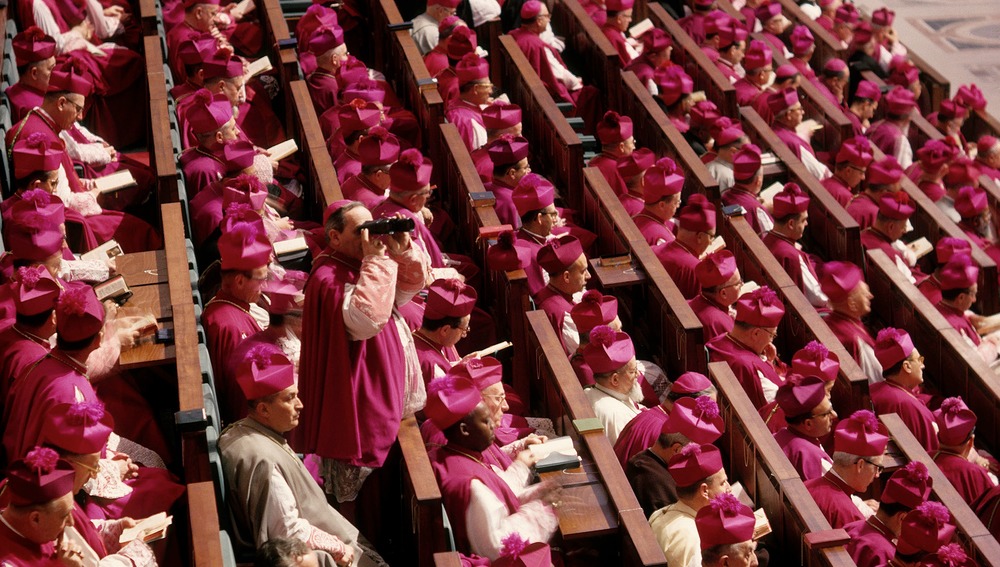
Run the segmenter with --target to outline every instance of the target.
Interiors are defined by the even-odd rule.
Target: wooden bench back
[[[415,418],[411,416],[402,421],[398,435],[398,440],[401,449],[402,504],[403,517],[399,524],[405,526],[408,522],[410,530],[403,530],[406,548],[416,550],[416,564],[420,567],[431,567],[434,563],[434,554],[448,549],[444,530],[441,493],[418,425]]]
[[[605,103],[609,109],[620,109],[620,99],[621,83],[618,77],[621,66],[618,53],[601,29],[587,13],[578,0],[555,0],[552,10],[552,25],[557,34],[566,38],[567,50],[562,54],[569,64],[579,69],[587,83],[593,85],[603,94]]]
[[[297,80],[289,84],[290,103],[295,120],[289,124],[288,131],[297,139],[302,157],[301,163],[305,167],[308,180],[306,191],[306,201],[314,205],[320,218],[328,205],[344,198],[333,163],[319,124],[305,81]]]
[[[147,137],[149,144],[150,164],[156,178],[156,191],[160,203],[175,202],[179,200],[177,163],[174,154],[171,140],[169,110],[167,102],[167,93],[163,65],[164,59],[159,37],[155,35],[143,37],[146,66],[146,77],[149,101],[150,128]]]

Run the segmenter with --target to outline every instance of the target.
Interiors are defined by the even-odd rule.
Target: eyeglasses
[[[554,211],[550,212],[543,211],[543,213],[553,219],[558,218],[559,214],[559,212],[558,211]]]
[[[65,100],[71,104],[76,108],[77,112],[77,114],[82,114],[84,110],[84,106],[76,103],[70,99],[66,98]]]
[[[885,469],[884,465],[876,464],[868,459],[864,458],[862,460],[875,468],[876,476],[880,475]]]
[[[493,400],[497,403],[502,403],[507,400],[505,392],[501,394],[483,394],[482,397],[484,398],[488,398]]]
[[[461,330],[464,334],[468,334],[471,330],[471,325],[468,325],[464,327],[453,327],[457,330]]]
[[[86,464],[75,459],[66,458],[65,460],[69,461],[71,463],[82,467],[90,473],[95,474],[99,473],[100,469]]]
[[[809,417],[814,418],[820,418],[828,416],[834,413],[835,411],[832,407],[831,409],[825,412],[818,414],[812,415]]]
[[[761,327],[760,329],[769,335],[770,335],[770,340],[773,340],[772,341],[776,339],[778,335],[778,331],[776,329],[773,331],[768,330],[765,328]]]
[[[909,362],[918,362],[922,364],[924,363],[925,357],[922,355],[916,358],[907,358],[906,361]]]

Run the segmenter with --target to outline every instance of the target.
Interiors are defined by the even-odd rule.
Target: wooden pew
[[[169,278],[171,305],[173,311],[179,408],[175,420],[180,433],[184,468],[184,478],[190,523],[190,551],[189,564],[198,567],[216,567],[223,564],[219,534],[220,528],[215,499],[215,490],[208,458],[208,448],[205,429],[208,424],[205,412],[194,308],[192,300],[181,207],[177,202],[161,205],[168,275],[175,274]]]
[[[294,121],[289,124],[288,130],[291,136],[298,140],[302,157],[301,163],[306,168],[310,183],[307,183],[307,193],[305,201],[317,206],[320,218],[327,205],[344,198],[338,181],[336,172],[311,101],[305,81],[299,80],[290,83],[290,105],[294,111]]]
[[[637,341],[645,341],[656,362],[671,376],[677,376],[688,370],[704,372],[706,363],[702,325],[632,220],[599,171],[588,167],[584,170],[585,192],[582,212],[587,225],[598,234],[598,253],[603,255],[630,254],[636,271],[646,276],[640,284],[606,291],[619,297],[620,310],[624,309],[632,325],[626,327]]]
[[[753,142],[760,146],[762,150],[769,150],[775,154],[788,170],[788,181],[795,181],[811,198],[809,209],[809,240],[824,252],[823,257],[829,260],[847,260],[860,265],[863,261],[860,239],[860,227],[839,203],[830,194],[817,179],[808,173],[795,155],[773,132],[756,111],[749,107],[742,107],[741,111],[743,122],[746,132]]]
[[[786,17],[795,24],[805,25],[811,32],[815,40],[815,51],[810,61],[810,66],[818,73],[822,72],[823,67],[828,60],[834,58],[847,60],[847,50],[842,45],[841,41],[811,18],[805,15],[794,0],[778,0]]]
[[[602,429],[578,433],[569,421],[596,417],[580,385],[556,335],[543,311],[534,311],[527,314],[530,329],[528,349],[537,361],[534,380],[544,385],[546,410],[560,433],[573,436],[578,450],[592,461],[600,476],[600,481],[607,494],[608,504],[616,515],[617,529],[614,533],[614,545],[604,548],[604,552],[619,556],[617,563],[629,566],[666,566],[666,561],[662,551],[613,451],[612,446]],[[562,527],[567,523],[566,511],[560,509]],[[578,514],[587,510],[578,510]]]
[[[721,114],[735,119],[739,116],[735,90],[730,82],[707,56],[704,52],[664,9],[659,3],[649,3],[648,8],[649,12],[648,16],[655,26],[665,30],[673,39],[672,60],[682,66],[695,83],[695,89],[704,91],[709,99],[717,105]]]
[[[521,107],[524,120],[524,134],[531,143],[533,165],[560,189],[575,207],[578,203],[582,189],[583,147],[578,135],[574,131],[512,37],[504,34],[500,39],[499,61],[506,79],[504,87],[510,99]]]
[[[150,163],[156,178],[156,190],[160,204],[179,201],[178,171],[171,141],[169,112],[166,87],[163,70],[163,55],[158,36],[144,36],[144,50],[147,66],[147,82],[149,101],[150,127],[147,137],[149,145]]]
[[[295,45],[291,40],[289,27],[279,0],[263,0],[262,5],[257,8],[258,16],[264,39],[264,55],[273,55],[271,61],[273,66],[277,69],[283,85],[287,85],[292,81],[302,78]],[[287,124],[291,120],[285,120]]]
[[[411,536],[405,544],[408,548],[416,550],[416,564],[420,567],[429,567],[434,564],[434,553],[447,549],[443,522],[442,497],[416,419],[412,416],[402,421],[398,436],[402,454],[402,516],[401,525],[409,524],[410,530],[404,530],[404,536]]]
[[[920,81],[923,86],[923,93],[920,100],[920,106],[922,114],[928,114],[938,109],[942,101],[950,97],[950,83],[948,79],[910,48],[908,55],[909,59],[920,71]]]
[[[925,356],[925,380],[944,396],[961,396],[978,417],[977,438],[994,451],[997,446],[1000,423],[997,418],[996,408],[1000,399],[1000,389],[994,372],[978,355],[915,286],[905,279],[893,262],[879,249],[867,251],[866,279],[876,300],[872,302],[873,313],[887,325],[907,330],[921,354]]]
[[[754,281],[761,285],[769,285],[784,303],[786,311],[781,323],[778,337],[783,355],[786,360],[812,340],[817,340],[838,356],[841,367],[832,395],[835,406],[842,415],[849,415],[857,410],[870,407],[867,378],[861,369],[775,258],[743,216],[725,217],[721,227],[727,248],[733,252],[744,281]]]
[[[433,555],[434,567],[462,567],[461,555],[457,552],[444,552],[440,553],[436,553]]]
[[[157,36],[157,2],[154,0],[138,0],[138,12],[143,36]]]
[[[772,551],[772,560],[780,558],[782,563],[809,566],[849,566],[854,564],[844,546],[821,549],[810,549],[802,542],[805,534],[831,530],[830,525],[805,487],[797,472],[784,454],[749,400],[727,363],[717,362],[709,365],[710,377],[718,388],[718,403],[727,425],[722,437],[716,442],[723,454],[730,480],[739,480],[758,507],[763,507],[774,532],[768,538]]]
[[[953,516],[953,522],[957,529],[956,535],[970,556],[979,566],[1000,566],[1000,545],[970,507],[970,503],[965,502],[946,477],[896,413],[879,415],[895,444],[907,461],[919,461],[927,466],[930,477],[933,481],[932,498],[945,505]]]
[[[671,157],[683,171],[685,182],[684,194],[702,193],[718,204],[721,197],[717,182],[683,136],[670,121],[655,99],[639,81],[633,72],[623,70],[620,77],[623,84],[620,109],[622,113],[633,119],[635,136],[637,140],[637,146],[650,148],[657,156]]]
[[[566,38],[567,48],[562,55],[570,66],[580,70],[584,79],[601,91],[608,108],[613,109],[620,108],[620,98],[621,84],[618,77],[621,66],[618,53],[601,29],[585,11],[578,0],[555,0],[552,10],[552,27],[557,34]]]

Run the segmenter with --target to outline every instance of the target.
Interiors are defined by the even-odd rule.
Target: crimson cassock
[[[861,343],[866,344],[874,349],[875,343],[868,330],[860,320],[849,317],[836,311],[832,311],[827,314],[824,319],[831,330],[851,355],[854,360],[860,364],[862,360]]]
[[[755,408],[759,409],[767,403],[762,388],[761,381],[766,379],[779,386],[784,382],[777,373],[773,365],[761,359],[759,355],[727,334],[716,338],[706,344],[710,362],[724,361],[728,363],[735,376],[749,397]]]
[[[707,342],[721,335],[725,335],[733,329],[734,323],[734,319],[728,309],[699,293],[699,295],[688,302],[691,308],[703,326],[703,333],[705,341]]]
[[[208,151],[200,147],[196,146],[185,149],[180,155],[179,162],[184,173],[186,186],[186,194],[189,199],[193,198],[208,185],[222,179],[226,173],[226,167],[220,150],[215,152]]]
[[[853,198],[853,191],[842,180],[835,175],[821,181],[822,184],[840,205],[846,208],[850,203]]]
[[[42,104],[45,92],[37,90],[23,83],[19,82],[7,88],[5,93],[10,104],[11,108],[11,118],[12,122],[17,122],[23,119],[31,109]]]
[[[645,212],[640,211],[632,218],[642,235],[650,246],[670,243],[676,238],[672,230],[673,225],[673,221],[664,222]]]
[[[543,270],[537,261],[537,255],[539,251],[546,242],[545,238],[532,234],[523,227],[517,231],[518,239],[518,246],[525,246],[530,250],[529,255],[530,261],[528,265],[524,267],[529,293],[533,296],[537,295],[546,285],[545,276]]]
[[[512,197],[514,188],[492,177],[491,180],[484,183],[484,189],[493,193],[496,201],[494,205],[494,209],[501,224],[509,224],[515,228],[521,227],[521,220],[513,201]],[[489,162],[492,167],[492,161]]]
[[[5,522],[0,522],[0,565],[15,567],[63,567],[64,563],[54,558],[54,543],[36,544],[16,533],[7,526]]]
[[[539,77],[549,92],[557,102],[574,102],[574,99],[563,83],[556,77],[548,58],[546,52],[551,53],[558,62],[568,69],[559,53],[541,39],[539,35],[519,28],[509,32],[510,36],[514,38],[531,67],[538,73]]]
[[[816,503],[830,524],[833,529],[842,528],[848,524],[859,520],[863,521],[864,517],[852,500],[853,489],[831,471],[819,478],[805,481],[805,487],[813,496]]]
[[[932,454],[938,450],[939,443],[934,425],[933,415],[924,403],[917,398],[915,394],[888,380],[870,385],[871,400],[876,414],[897,413],[902,420],[928,453]]]
[[[610,187],[615,194],[620,196],[626,194],[628,191],[627,187],[618,170],[618,159],[603,152],[590,159],[588,163],[588,167],[595,167],[600,171]]]
[[[674,240],[668,244],[654,247],[654,252],[685,299],[690,300],[696,297],[701,291],[701,286],[697,278],[695,269],[699,261],[698,256],[679,240]]]
[[[543,310],[553,327],[567,355],[571,353],[563,340],[563,327],[565,319],[567,315],[573,306],[572,296],[566,294],[549,284],[536,294],[535,299],[537,308]]]
[[[821,447],[820,440],[808,437],[795,430],[786,427],[775,433],[774,438],[798,473],[803,481],[822,477],[825,472],[823,462],[832,464],[832,460]]]
[[[770,231],[762,239],[765,245],[772,253],[788,274],[799,289],[804,289],[802,269],[803,264],[809,267],[815,280],[819,281],[808,255],[797,247],[795,242],[780,234]]]
[[[847,212],[851,215],[863,230],[873,225],[878,213],[878,203],[867,193],[860,193],[853,198],[846,208]]]
[[[249,312],[250,304],[224,291],[220,291],[205,305],[202,316],[202,323],[205,330],[217,393],[221,410],[228,410],[223,413],[223,418],[227,423],[240,419],[245,413],[245,400],[234,376],[226,373],[226,367],[231,355],[241,343],[261,330],[257,322]],[[240,408],[237,415],[227,414],[229,409]]]
[[[421,372],[425,385],[429,384],[434,378],[443,377],[452,366],[461,358],[454,346],[444,347],[433,343],[418,332],[414,332],[414,345],[419,360]]]
[[[895,553],[895,546],[892,542],[896,536],[876,516],[866,520],[858,520],[850,523],[843,527],[851,538],[845,547],[858,567],[881,567],[889,564]]]
[[[48,353],[49,349],[47,345],[43,346],[41,337],[35,337],[12,326],[0,333],[0,400],[5,400],[11,384],[16,376],[20,376],[26,368],[38,361]]]
[[[964,500],[972,505],[994,486],[987,473],[986,469],[969,461],[966,457],[942,449],[934,458],[934,462]]]
[[[294,446],[300,451],[347,462],[355,466],[380,467],[396,439],[403,411],[405,377],[404,353],[396,326],[391,320],[371,339],[356,341],[349,338],[343,318],[343,305],[346,285],[356,285],[360,274],[361,262],[328,249],[316,259],[306,287],[299,378],[300,397],[313,403],[314,411],[304,413],[300,426],[293,431]]]
[[[626,425],[619,435],[614,446],[614,451],[619,461],[624,468],[632,457],[651,447],[660,435],[663,425],[668,418],[668,414],[659,405],[651,408],[644,409]]]

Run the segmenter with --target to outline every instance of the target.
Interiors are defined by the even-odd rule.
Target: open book
[[[761,191],[759,195],[760,200],[768,211],[773,210],[773,201],[775,196],[783,190],[784,185],[780,182],[775,182]]]
[[[127,529],[123,531],[119,539],[119,543],[126,544],[134,540],[139,539],[146,543],[152,542],[165,537],[167,529],[172,523],[172,516],[167,516],[165,512],[161,512],[140,521],[136,526]]]
[[[1000,313],[987,316],[985,316],[978,320],[978,324],[976,326],[978,333],[982,336],[984,336],[997,331],[1000,330]]]
[[[295,153],[299,149],[295,140],[293,139],[289,139],[267,149],[270,159],[277,161],[279,161],[288,157]]]
[[[804,139],[807,140],[811,139],[814,132],[823,128],[823,125],[812,119],[805,119],[795,129],[797,134]]]
[[[131,171],[123,170],[110,175],[95,179],[95,186],[104,194],[120,190],[129,187],[138,185]]]
[[[535,466],[537,472],[541,473],[579,467],[581,460],[573,444],[572,438],[568,436],[563,436],[551,439],[545,443],[528,446],[528,450],[538,459]]]
[[[926,237],[921,237],[907,245],[915,255],[918,260],[935,249],[933,246]]]
[[[763,508],[755,509],[754,515],[755,517],[755,524],[752,539],[757,540],[766,535],[771,533],[772,529]],[[754,505],[752,501],[746,493],[741,483],[737,482],[731,485],[731,492],[738,500],[749,508],[754,510]]]
[[[726,244],[723,237],[719,234],[708,246],[705,251],[701,256],[702,259],[713,253],[720,250],[725,248]]]
[[[629,28],[628,35],[633,38],[638,38],[645,33],[650,30],[654,28],[654,25],[648,17]]]
[[[107,260],[124,254],[118,242],[113,239],[79,256],[81,260],[90,261],[106,262]]]
[[[94,291],[99,301],[112,300],[120,305],[122,305],[133,295],[124,279],[120,274],[103,282],[93,286]]]
[[[248,64],[244,78],[248,79],[262,73],[272,70],[272,65],[268,57],[264,56]]]

